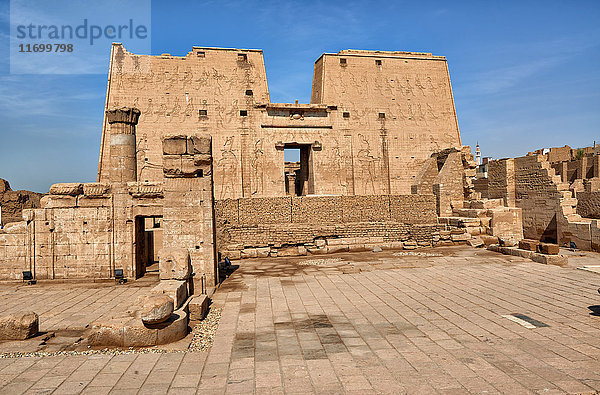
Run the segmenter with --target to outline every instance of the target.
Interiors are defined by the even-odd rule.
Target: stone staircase
[[[439,217],[439,223],[447,225],[451,227],[463,228],[471,237],[490,236],[497,238],[521,240],[523,236],[521,218],[521,209],[514,207],[504,207],[502,199],[477,199],[479,200],[458,201],[452,202],[453,217]],[[482,237],[487,242],[495,242],[493,238]]]

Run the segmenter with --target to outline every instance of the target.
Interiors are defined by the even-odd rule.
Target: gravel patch
[[[412,256],[431,257],[441,257],[444,255],[440,254],[433,253],[419,252],[414,252],[411,251],[407,252],[399,252],[393,253],[393,256]]]
[[[306,266],[320,266],[330,264],[338,263],[342,263],[342,258],[326,258],[324,259],[316,259],[306,260],[298,262],[299,265]]]
[[[193,351],[208,351],[212,346],[221,316],[222,309],[211,308],[206,317],[193,328],[192,332],[194,335],[188,350]]]

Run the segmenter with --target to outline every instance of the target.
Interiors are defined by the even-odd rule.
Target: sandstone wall
[[[313,104],[276,104],[270,102],[262,51],[195,47],[185,56],[151,56],[130,54],[120,44],[112,47],[106,107],[133,106],[141,110],[137,131],[137,180],[157,181],[162,179],[161,138],[172,129],[183,134],[202,133],[213,137],[215,198],[221,200],[231,198],[285,196],[284,151],[287,143],[308,148],[308,194],[361,195],[408,194],[415,175],[432,152],[448,147],[461,145],[445,58],[428,54],[343,51],[336,55],[326,54],[315,63]],[[109,167],[107,128],[104,124],[98,175],[100,181],[107,180]],[[348,56],[347,67],[341,67],[338,60]],[[383,60],[379,66],[374,60]]]
[[[589,218],[600,219],[600,192],[579,192],[577,195],[578,204],[577,202],[577,214],[578,214],[585,218]]]
[[[362,246],[378,243],[405,242],[428,246],[439,240],[439,233],[444,227],[437,224],[437,218],[435,210],[435,197],[431,195],[379,195],[377,196],[320,196],[265,198],[246,198],[215,201],[215,219],[217,226],[217,238],[218,250],[227,256],[239,257],[240,252],[246,248],[270,248],[275,249],[296,246],[300,248],[312,248],[316,240],[328,238],[340,239]]]
[[[13,191],[10,187],[9,182],[0,178],[0,204],[2,211],[2,216],[0,219],[0,224],[5,225],[9,223],[22,221],[22,210],[29,208],[36,208],[40,207],[40,200],[42,194],[34,192],[21,190]]]
[[[26,236],[27,238],[26,227],[26,221],[11,223],[11,224],[0,230],[0,278],[5,279],[16,279],[22,277],[22,271],[31,269],[27,263]]]
[[[409,224],[437,224],[437,217],[435,211],[435,199],[433,195],[380,195],[378,196],[319,196],[264,198],[246,198],[222,200],[215,200],[215,215],[217,222],[233,225],[281,224],[288,223],[300,224],[305,223],[343,223],[366,222],[395,222]]]
[[[368,161],[354,161],[354,166],[363,168],[374,167],[378,176],[371,181],[367,173],[356,176],[356,185],[365,185],[376,191],[356,189],[355,194],[405,194],[410,193],[414,178],[430,155],[445,148],[461,146],[461,143],[446,58],[425,53],[345,50],[334,54],[324,54],[315,62],[315,80],[321,82],[320,86],[313,82],[312,103],[335,104],[338,109],[337,118],[341,128],[349,131],[344,134],[360,135],[370,143],[361,147],[361,139],[352,138],[352,149],[369,150]],[[350,117],[339,119],[342,112],[348,112]],[[387,186],[386,174],[390,175]]]

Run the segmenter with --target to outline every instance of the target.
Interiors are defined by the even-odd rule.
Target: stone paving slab
[[[444,257],[388,257],[392,266],[397,259],[406,268],[366,270],[348,274],[328,268],[308,274],[298,270],[296,261],[279,259],[245,263],[232,274],[214,296],[214,306],[224,309],[213,347],[209,352],[58,356],[0,359],[0,383],[2,393],[202,393],[394,393],[594,393],[600,390],[600,317],[592,314],[590,308],[600,304],[598,274],[541,264],[464,247],[446,252]],[[504,317],[515,313],[523,314],[549,326],[531,329]],[[369,265],[369,259],[355,258],[356,266]]]

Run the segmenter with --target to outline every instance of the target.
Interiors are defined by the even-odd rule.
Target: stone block
[[[187,139],[187,154],[197,154],[206,155],[210,156],[212,152],[211,145],[212,147],[212,142],[211,137],[205,136],[192,136]]]
[[[158,295],[152,294],[145,297],[139,309],[141,319],[144,324],[157,324],[165,321],[169,319],[174,310],[174,301],[170,296],[162,294]]]
[[[540,243],[538,246],[538,252],[543,253],[541,254],[556,255],[559,253],[559,246],[556,244],[544,243]]]
[[[0,340],[24,340],[37,334],[39,330],[39,318],[37,314],[33,312],[29,312],[16,313],[6,315],[0,318]]]
[[[190,277],[192,269],[190,259],[189,250],[184,248],[163,247],[159,253],[159,275],[161,280],[164,279],[184,280]]]
[[[564,255],[553,255],[539,254],[533,254],[531,259],[536,262],[546,264],[550,264],[560,266],[566,266],[568,263],[568,257]]]
[[[467,244],[471,246],[476,248],[484,246],[484,243],[482,239],[478,237],[474,237],[474,238],[467,240]]]
[[[240,253],[241,259],[256,258],[258,255],[257,249],[255,248],[250,248],[246,249],[243,249]]]
[[[537,247],[539,243],[538,241],[534,240],[526,239],[524,239],[519,241],[519,248],[525,250],[533,251],[537,251]]]
[[[203,319],[207,315],[210,299],[207,295],[194,295],[191,299],[188,305],[189,317],[190,321],[198,321]]]
[[[187,281],[171,280],[161,280],[156,286],[152,288],[151,292],[157,294],[165,294],[173,299],[175,309],[180,308],[187,298],[188,295],[187,290]]]
[[[62,195],[75,196],[79,195],[83,193],[83,183],[56,183],[51,186],[49,190],[49,195]]]
[[[110,185],[101,183],[87,183],[83,185],[83,194],[87,197],[103,197],[108,195],[111,189]]]
[[[468,233],[465,233],[461,234],[452,234],[451,236],[451,240],[454,242],[459,242],[466,241],[472,238],[472,236]]]
[[[259,258],[265,258],[269,256],[270,248],[271,247],[259,247],[261,248],[256,248],[256,256]]]
[[[162,146],[163,150],[163,154],[170,155],[183,155],[187,153],[187,142],[188,140],[186,136],[168,136],[163,139]]]

